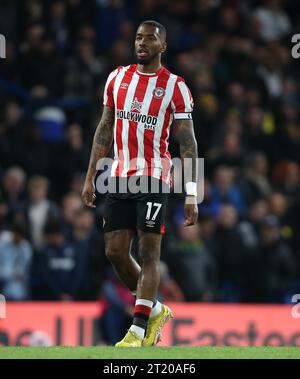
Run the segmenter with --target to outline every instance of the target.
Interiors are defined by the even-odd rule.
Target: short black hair
[[[160,23],[154,20],[144,20],[139,26],[139,27],[143,25],[150,25],[155,27],[159,29],[159,33],[161,37],[165,40],[167,35],[166,28]]]

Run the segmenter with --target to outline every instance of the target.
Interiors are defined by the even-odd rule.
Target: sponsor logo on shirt
[[[116,112],[116,117],[119,119],[124,119],[130,121],[141,123],[144,123],[144,127],[146,130],[150,130],[154,131],[157,123],[157,117],[150,115],[142,114],[130,111],[118,110]]]
[[[149,220],[146,221],[146,226],[151,228],[155,226],[155,221]]]

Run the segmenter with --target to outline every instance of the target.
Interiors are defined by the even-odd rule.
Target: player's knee
[[[124,260],[124,254],[122,254],[122,252],[119,246],[113,245],[107,245],[105,251],[106,256],[109,260],[109,261],[115,264],[121,264]]]

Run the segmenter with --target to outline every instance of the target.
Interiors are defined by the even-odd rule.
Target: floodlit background
[[[300,32],[300,3],[295,0],[269,0],[263,1],[239,0],[136,0],[48,0],[0,0],[0,32],[6,39],[6,59],[0,59],[0,291],[7,299],[6,319],[0,320],[0,344],[112,344],[122,337],[131,320],[134,299],[115,277],[105,256],[102,227],[104,197],[98,196],[96,211],[84,208],[80,197],[94,131],[101,115],[103,89],[107,76],[116,66],[134,63],[133,46],[136,28],[144,19],[155,19],[167,27],[168,50],[163,59],[164,65],[174,73],[184,77],[194,97],[195,107],[193,118],[200,157],[205,159],[205,199],[199,206],[199,224],[186,228],[182,226],[183,196],[172,195],[169,203],[166,233],[162,248],[160,299],[173,305],[175,320],[166,327],[165,344],[250,344],[253,330],[259,334],[255,344],[297,344],[298,321],[291,316],[291,297],[300,292],[300,144],[299,91],[300,60],[292,57],[292,36]],[[180,153],[171,135],[170,148],[173,158]],[[243,303],[262,304],[250,308]],[[266,303],[282,304],[273,308]]]

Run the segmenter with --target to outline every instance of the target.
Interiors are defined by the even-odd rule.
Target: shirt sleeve
[[[113,92],[114,84],[116,76],[118,73],[118,69],[115,69],[115,70],[111,72],[107,79],[104,89],[103,98],[103,105],[106,106],[110,107],[114,107],[114,99]]]
[[[172,101],[173,103],[174,119],[192,119],[193,103],[193,98],[191,93],[188,87],[184,81],[184,79],[180,80],[175,84],[174,93]]]

